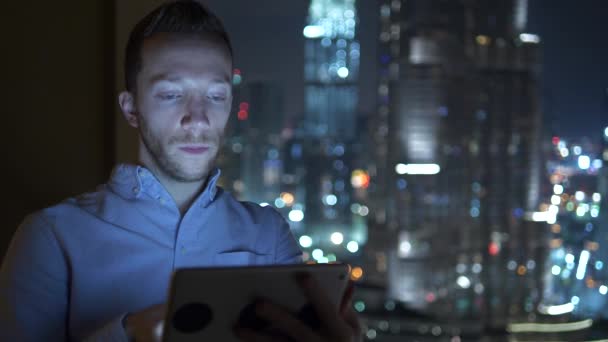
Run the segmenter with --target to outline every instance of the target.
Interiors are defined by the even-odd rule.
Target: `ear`
[[[134,97],[129,91],[124,91],[119,94],[119,104],[125,118],[130,126],[137,128],[139,127],[139,122],[137,112],[135,105],[135,101]]]

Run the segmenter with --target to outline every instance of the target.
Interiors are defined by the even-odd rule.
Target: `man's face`
[[[135,125],[129,120],[130,124],[139,128],[141,140],[140,145],[140,159],[148,167],[165,177],[182,182],[202,181],[213,167],[231,108],[232,96],[231,80],[232,68],[230,55],[226,48],[219,42],[192,37],[186,38],[168,34],[157,34],[145,40],[142,49],[142,67],[137,77],[137,89],[134,101],[135,109]]]

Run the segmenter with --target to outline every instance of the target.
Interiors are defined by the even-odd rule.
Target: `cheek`
[[[156,113],[147,113],[147,114],[144,120],[142,129],[145,130],[147,135],[151,137],[160,142],[165,142],[170,139],[173,133],[171,129],[175,126],[167,119],[171,117],[163,115],[153,115]]]
[[[230,114],[231,113],[226,113],[228,114],[224,114],[221,118],[221,123],[220,128],[223,130],[227,124]]]
[[[217,138],[221,140],[224,136],[226,128],[228,121],[228,116],[224,116],[220,117],[213,126],[213,130]]]
[[[156,131],[170,131],[176,124],[176,122],[179,122],[179,117],[180,109],[175,106],[170,106],[154,103],[154,101],[149,101],[142,109],[150,127]]]
[[[226,106],[228,107],[223,108],[216,113],[215,118],[216,116],[216,121],[218,128],[218,130],[223,130],[227,123],[231,113],[230,112],[230,106]]]

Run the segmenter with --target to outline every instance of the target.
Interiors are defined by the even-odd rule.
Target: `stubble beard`
[[[185,183],[202,181],[206,179],[209,173],[215,165],[221,141],[221,136],[215,136],[205,135],[198,137],[193,137],[189,134],[184,136],[175,136],[170,138],[166,145],[155,135],[145,121],[141,119],[140,126],[140,136],[149,154],[153,158],[157,168],[166,176],[176,181]],[[186,143],[206,144],[210,148],[205,152],[206,158],[200,162],[207,165],[193,172],[188,172],[176,156],[168,153],[167,149],[171,146],[177,144],[188,144]]]

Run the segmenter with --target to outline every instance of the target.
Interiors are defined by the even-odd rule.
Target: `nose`
[[[208,113],[208,104],[203,96],[193,96],[189,98],[189,99],[184,109],[185,111],[184,115],[182,118],[182,126],[187,129],[207,128],[210,124]]]

